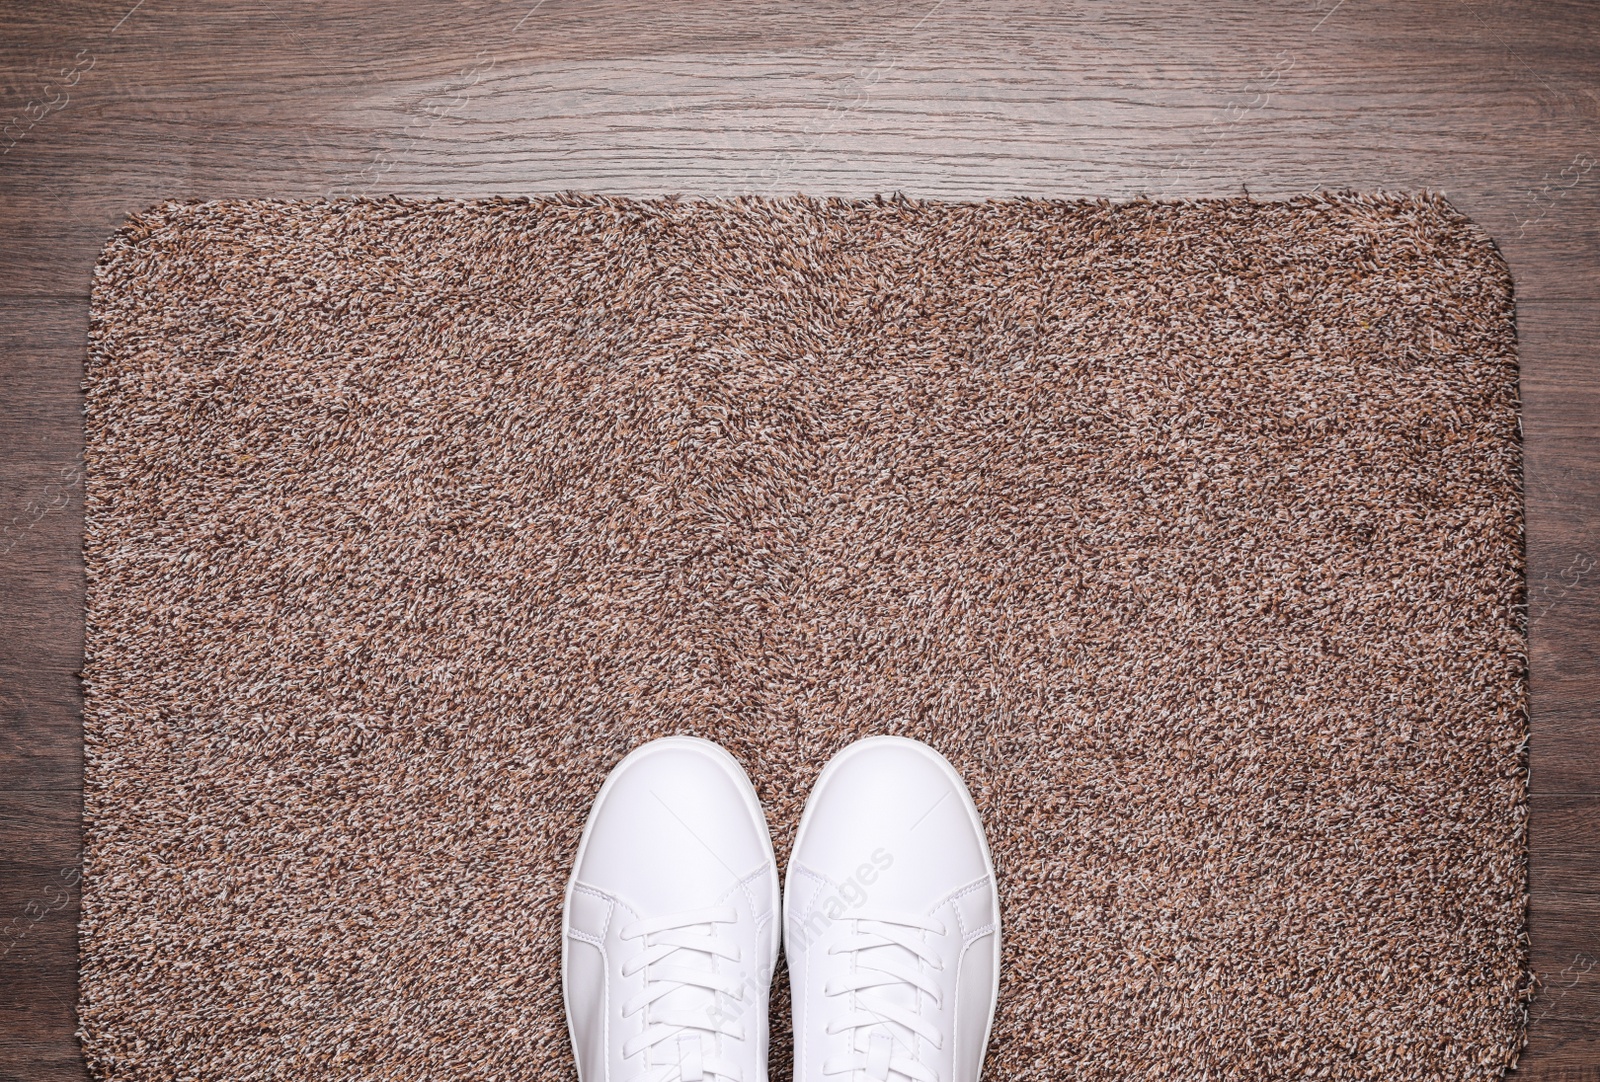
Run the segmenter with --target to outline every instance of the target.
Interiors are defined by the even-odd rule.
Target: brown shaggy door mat
[[[587,806],[617,758],[646,737],[685,731],[722,741],[753,774],[785,860],[804,796],[829,754],[863,733],[904,732],[938,746],[968,778],[993,840],[1008,933],[989,1079],[1489,1078],[1517,1055],[1527,987],[1521,510],[1513,301],[1507,269],[1487,239],[1439,197],[1348,195],[1187,203],[512,200],[169,204],[135,217],[110,243],[95,282],[88,382],[87,844],[82,936],[82,1032],[93,1070],[110,1079],[572,1079],[558,979],[559,899]],[[783,975],[775,1010],[775,1082],[789,1077]]]

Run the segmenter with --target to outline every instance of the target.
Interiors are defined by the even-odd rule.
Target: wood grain
[[[1441,189],[1496,238],[1516,274],[1523,373],[1532,710],[1531,925],[1535,963],[1545,982],[1519,1074],[1535,1079],[1600,1081],[1600,584],[1600,381],[1591,331],[1600,294],[1600,20],[1585,3],[1336,0],[1052,5],[1039,0],[744,4],[464,0],[432,6],[338,0],[302,9],[274,0],[72,0],[9,6],[0,17],[0,629],[0,921],[29,931],[0,961],[0,1078],[82,1078],[74,1031],[76,899],[44,912],[77,859],[82,580],[79,392],[90,273],[103,241],[129,211],[166,198],[515,194],[577,189],[633,194],[866,193],[897,190],[920,196],[1190,197],[1351,187]]]

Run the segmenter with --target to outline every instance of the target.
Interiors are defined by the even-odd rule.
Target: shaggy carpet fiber
[[[110,242],[95,277],[87,377],[86,817],[81,1023],[88,1063],[104,1079],[572,1079],[558,977],[560,895],[588,806],[610,766],[643,739],[689,732],[721,741],[752,773],[785,860],[807,789],[831,753],[862,734],[901,733],[931,742],[965,774],[993,840],[1006,932],[1001,998],[986,1072],[989,1079],[1492,1079],[1517,1057],[1527,992],[1522,515],[1513,297],[1506,267],[1484,235],[1439,196],[1336,194],[1281,201],[1150,202],[536,199],[165,204],[133,217]],[[790,1073],[785,975],[774,1005],[774,1079]]]

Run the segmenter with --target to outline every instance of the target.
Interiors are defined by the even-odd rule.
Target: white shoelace
[[[894,1073],[919,1082],[939,1082],[936,1072],[919,1061],[915,1042],[896,1032],[895,1025],[929,1042],[935,1049],[942,1048],[943,1030],[917,1012],[872,993],[872,989],[909,986],[930,997],[937,1008],[943,997],[939,987],[921,968],[923,964],[934,970],[943,970],[943,963],[921,933],[945,934],[945,926],[935,919],[862,911],[845,918],[854,923],[854,932],[830,947],[828,953],[851,955],[849,970],[828,980],[823,988],[826,996],[848,996],[851,1009],[829,1022],[828,1034],[849,1033],[847,1053],[824,1061],[824,1075],[864,1073],[863,1078],[884,1082]]]
[[[720,996],[740,997],[743,988],[737,974],[715,972],[716,958],[740,961],[739,948],[720,935],[717,926],[737,922],[737,912],[731,907],[712,907],[634,922],[620,929],[621,940],[643,939],[639,952],[623,964],[623,976],[645,971],[646,988],[623,1004],[624,1017],[644,1011],[645,1030],[623,1042],[623,1054],[626,1059],[650,1050],[655,1064],[637,1077],[637,1082],[699,1082],[707,1078],[743,1082],[737,1065],[716,1053],[716,1036],[744,1040],[743,1027],[720,1009]],[[690,964],[704,958],[703,967]]]

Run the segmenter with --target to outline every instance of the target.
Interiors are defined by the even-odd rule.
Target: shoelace
[[[830,947],[828,953],[853,955],[849,971],[826,981],[823,994],[830,997],[850,995],[853,1009],[829,1022],[828,1034],[849,1033],[848,1053],[826,1059],[822,1068],[825,1075],[865,1073],[865,1078],[885,1082],[893,1073],[920,1082],[939,1082],[936,1073],[918,1060],[915,1045],[901,1038],[890,1023],[896,1024],[941,1049],[943,1030],[916,1012],[871,993],[870,989],[908,985],[930,996],[935,1006],[941,1006],[942,994],[937,984],[915,964],[901,962],[895,953],[873,949],[896,946],[935,971],[944,969],[938,954],[923,941],[923,932],[945,935],[944,924],[930,918],[862,911],[848,917],[854,924],[854,932]],[[861,1048],[861,1036],[867,1036],[866,1049]]]
[[[624,1017],[644,1011],[645,1030],[623,1042],[623,1055],[627,1059],[676,1039],[676,1048],[664,1047],[649,1058],[662,1060],[638,1076],[637,1082],[699,1082],[706,1077],[742,1082],[737,1065],[713,1052],[716,1035],[743,1041],[743,1027],[719,1009],[719,995],[738,997],[743,989],[736,974],[719,974],[712,969],[718,957],[739,962],[740,950],[718,934],[717,925],[736,923],[738,914],[732,907],[712,907],[634,922],[620,929],[621,940],[643,939],[641,950],[621,967],[624,977],[645,970],[646,988],[623,1004]],[[657,1002],[689,988],[706,989],[711,995],[696,1007],[684,1007],[682,994],[673,1005]],[[705,969],[690,965],[680,952],[706,957]]]

